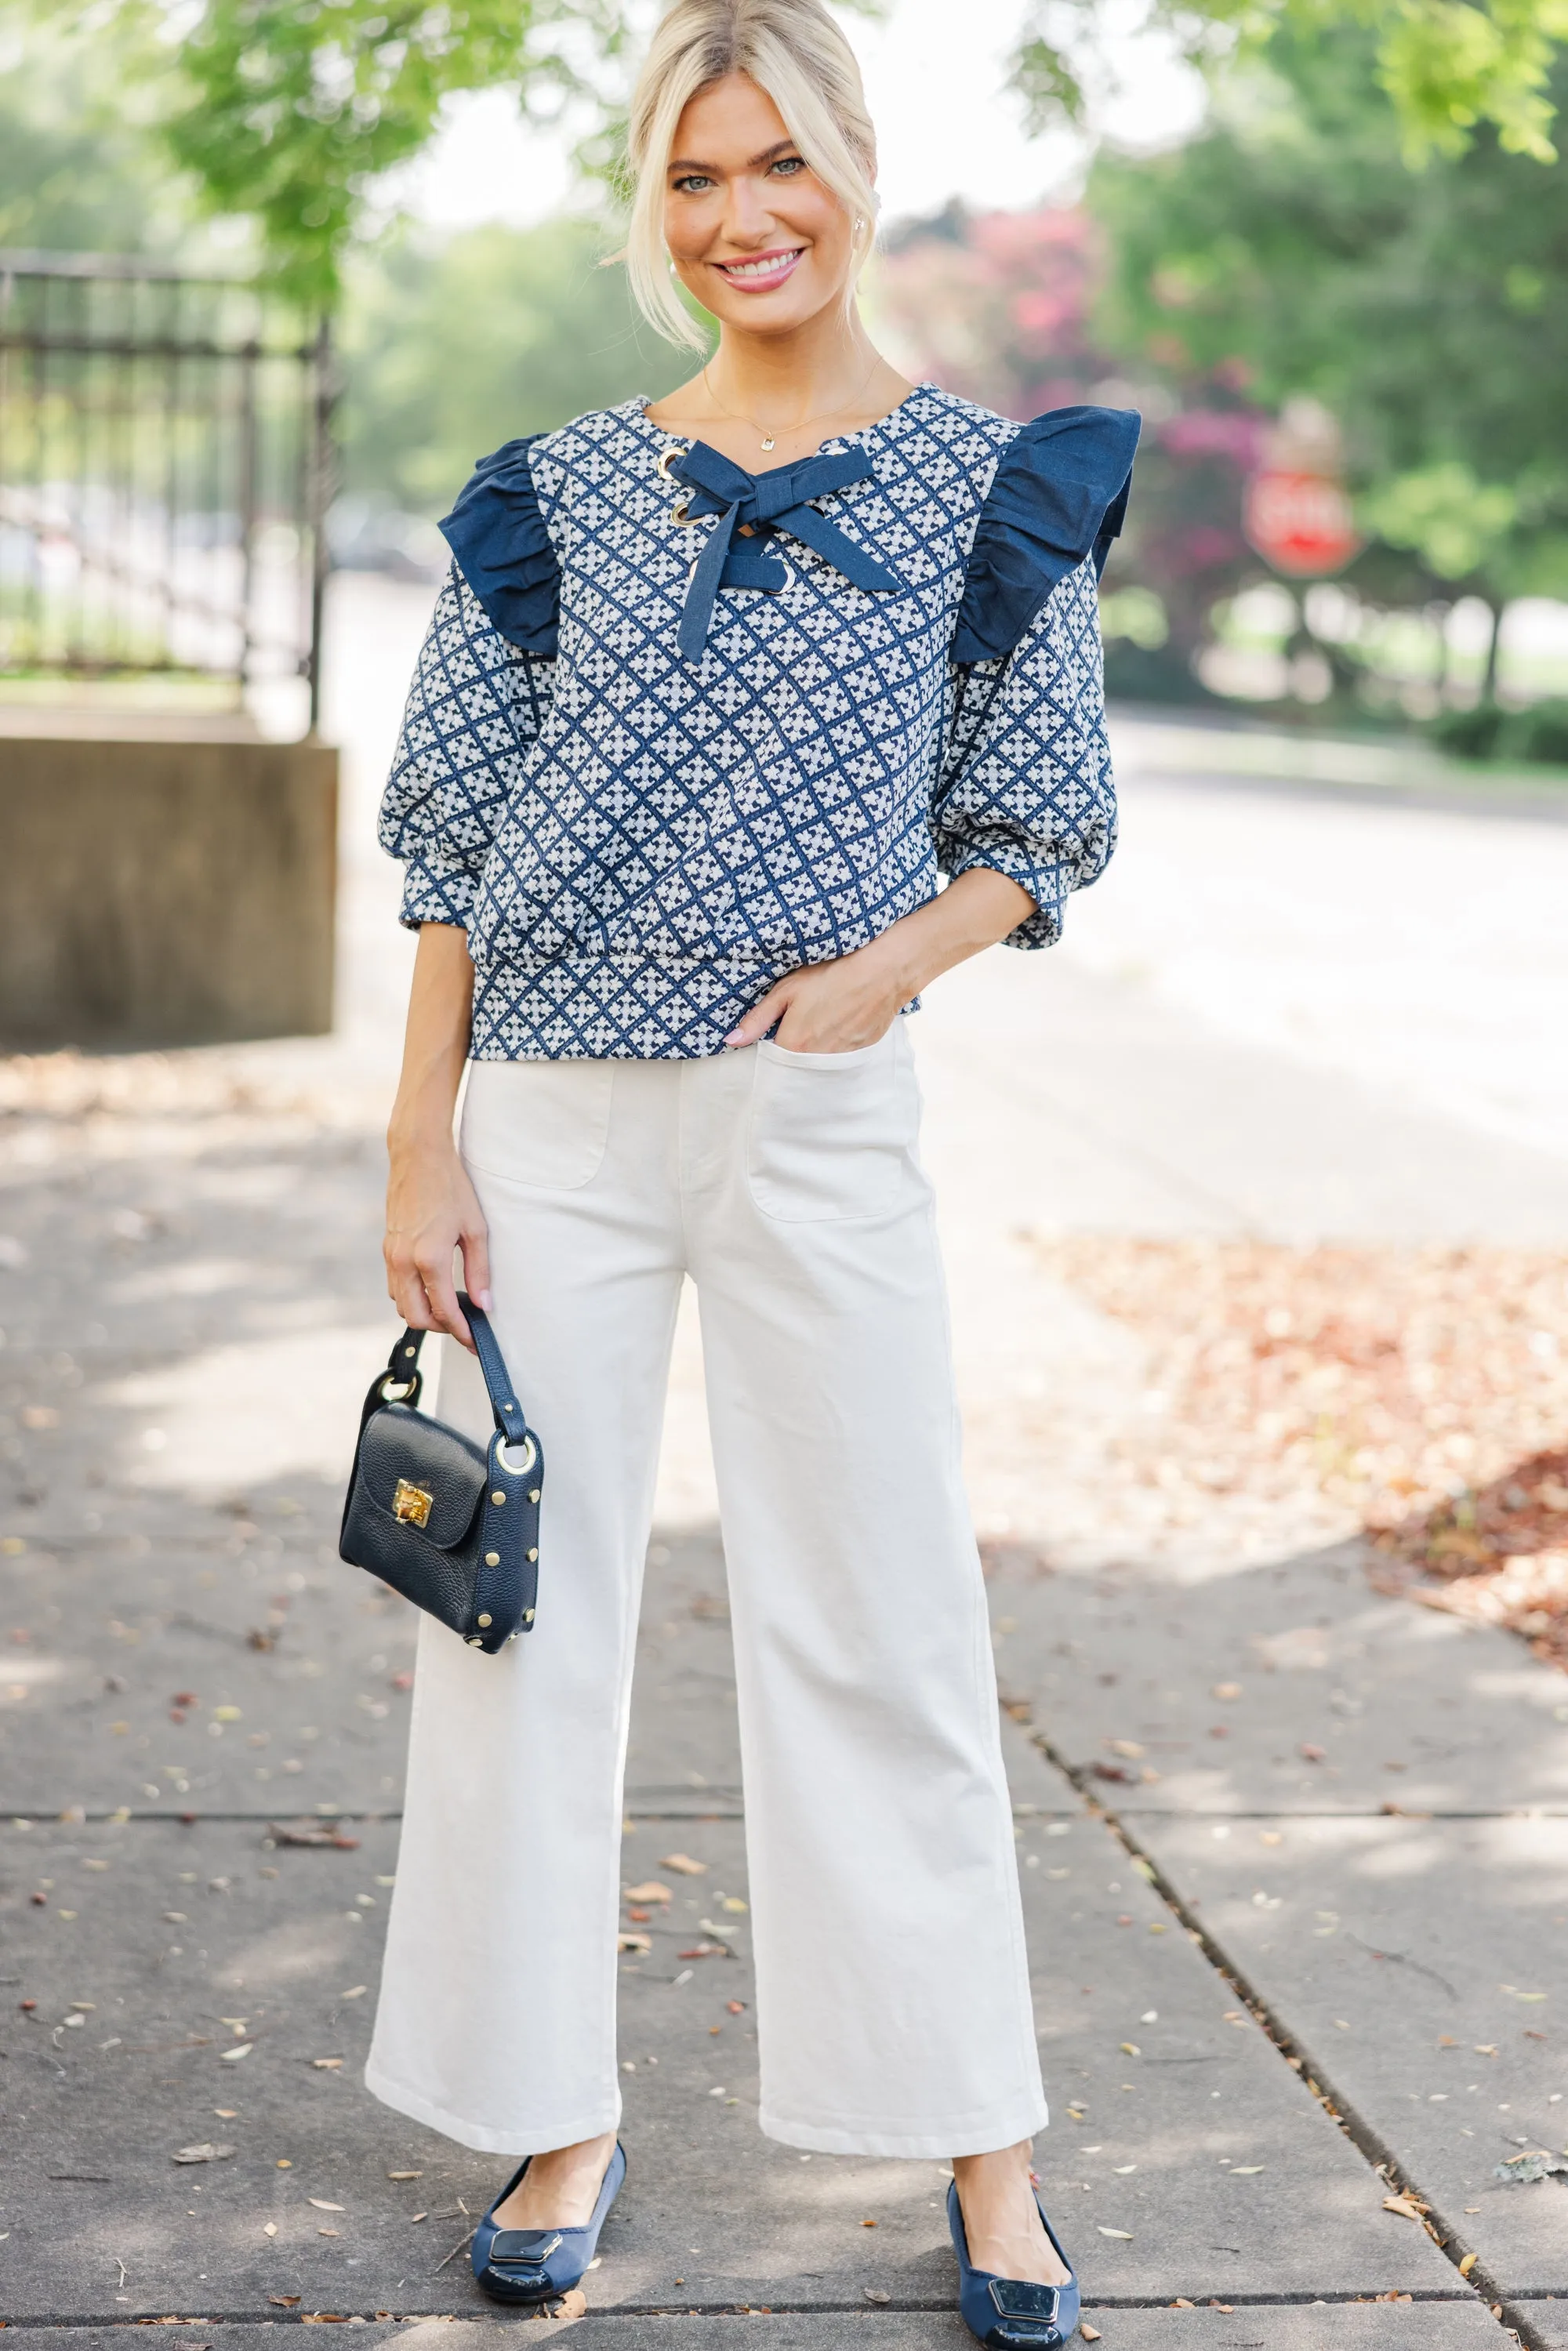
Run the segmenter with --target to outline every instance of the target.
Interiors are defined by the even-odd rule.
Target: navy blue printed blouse
[[[1036,905],[1009,944],[1041,947],[1058,938],[1067,893],[1097,879],[1114,847],[1114,803],[1103,720],[1096,584],[1125,507],[1139,420],[1132,413],[1078,406],[1020,424],[925,384],[881,422],[789,466],[756,476],[651,423],[641,399],[505,447],[480,465],[443,528],[455,559],[421,653],[382,811],[381,842],[408,867],[402,920],[465,925],[476,969],[472,1052],[480,1060],[712,1056],[743,1014],[787,971],[854,950],[936,893],[938,877],[988,865],[1020,883]]]

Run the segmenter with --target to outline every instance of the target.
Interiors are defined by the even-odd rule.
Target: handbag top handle
[[[524,1409],[514,1392],[507,1366],[486,1315],[460,1290],[456,1298],[474,1338],[476,1351],[494,1413],[496,1427],[507,1443],[521,1447],[530,1442]],[[382,1400],[393,1400],[384,1395],[386,1384],[393,1380],[408,1384],[402,1400],[416,1405],[423,1383],[417,1362],[426,1332],[409,1325],[393,1348],[382,1387]],[[371,1410],[376,1400],[372,1390]]]

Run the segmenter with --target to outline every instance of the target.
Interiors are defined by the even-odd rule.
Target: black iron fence
[[[237,703],[250,689],[293,678],[307,682],[311,726],[318,716],[333,373],[327,328],[243,280],[192,277],[134,257],[0,251],[0,677],[99,679],[137,676],[227,682]]]

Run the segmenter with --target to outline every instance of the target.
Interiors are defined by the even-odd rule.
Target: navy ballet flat
[[[990,2351],[1046,2351],[1067,2345],[1078,2327],[1081,2310],[1080,2285],[1054,2233],[1036,2189],[1035,2199],[1047,2235],[1070,2274],[1067,2284],[1053,2286],[1006,2279],[972,2267],[956,2182],[949,2185],[947,2202],[949,2225],[959,2270],[959,2311],[970,2332]]]
[[[537,2304],[559,2297],[579,2284],[593,2259],[602,2225],[623,2183],[627,2168],[623,2148],[617,2141],[589,2224],[580,2227],[526,2231],[497,2227],[493,2214],[521,2183],[531,2158],[526,2159],[495,2199],[475,2233],[471,2257],[475,2279],[484,2294],[499,2302]]]

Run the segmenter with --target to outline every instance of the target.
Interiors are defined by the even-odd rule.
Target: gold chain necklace
[[[744,413],[725,410],[718,402],[708,375],[708,367],[706,362],[701,371],[703,382],[721,416],[746,423],[759,434],[761,450],[770,453],[776,445],[776,434],[762,426],[758,421]],[[844,403],[834,409],[811,415],[785,429],[789,433],[799,433],[817,422],[850,413],[851,403]],[[857,403],[883,362],[879,353],[855,395]]]

